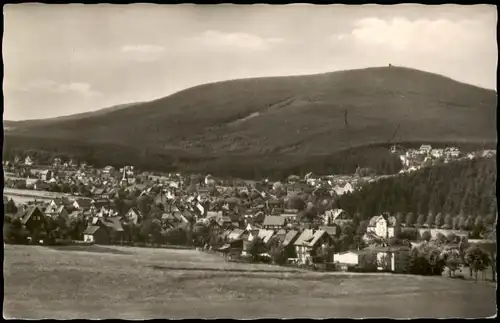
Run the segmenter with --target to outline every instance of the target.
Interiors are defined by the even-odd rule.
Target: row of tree
[[[470,227],[475,225],[478,215],[489,222],[497,215],[496,190],[496,160],[488,158],[479,158],[425,168],[412,173],[384,179],[366,185],[358,191],[341,196],[339,200],[339,206],[351,214],[358,213],[366,219],[383,212],[389,212],[393,214],[401,213],[408,217],[406,222],[433,225],[447,225],[453,227]],[[452,219],[459,216],[459,220]]]

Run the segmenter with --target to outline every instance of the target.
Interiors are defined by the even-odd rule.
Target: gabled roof
[[[259,238],[262,239],[263,242],[267,244],[274,235],[275,232],[272,230],[268,230],[260,229],[258,235]]]
[[[300,246],[314,247],[316,244],[325,234],[327,235],[329,234],[325,231],[323,230],[319,230],[305,229],[299,237],[293,245]]]
[[[83,233],[84,234],[86,234],[91,235],[96,233],[100,228],[99,226],[91,225],[87,227]]]
[[[76,218],[83,215],[84,214],[80,211],[75,211],[71,212],[69,215],[68,214],[69,218]]]
[[[387,221],[388,226],[395,226],[396,224],[396,217],[392,216],[388,216],[384,214],[383,215],[373,216],[369,221],[369,222],[368,226],[372,227],[376,226],[376,223],[381,219],[385,219],[383,220]]]
[[[320,229],[325,231],[331,236],[335,236],[337,233],[337,226],[321,226]]]
[[[22,224],[26,224],[33,214],[38,210],[43,216],[45,215],[41,209],[37,206],[30,206],[25,209],[26,210],[21,209],[16,215],[15,218],[19,218]]]
[[[283,240],[282,244],[285,248],[286,247],[294,242],[295,239],[298,238],[299,234],[299,232],[294,230],[290,230],[292,231],[287,232]]]
[[[238,239],[242,236],[245,231],[245,230],[240,229],[236,229],[231,231],[230,232],[228,235],[228,239],[230,240],[234,240]]]
[[[119,217],[109,217],[107,218],[102,218],[100,222],[106,227],[116,231],[124,231]]]
[[[267,216],[264,218],[263,225],[264,226],[285,226],[286,222],[286,218],[285,217],[277,216]]]

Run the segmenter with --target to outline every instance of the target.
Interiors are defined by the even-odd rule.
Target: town
[[[421,274],[441,273],[446,266],[450,277],[468,265],[471,275],[491,266],[494,280],[496,274],[496,218],[477,222],[464,216],[453,218],[449,215],[418,215],[419,221],[410,221],[406,214],[384,212],[365,221],[360,214],[349,214],[337,204],[340,196],[358,191],[366,184],[388,176],[398,176],[440,163],[451,163],[465,158],[492,157],[496,155],[496,150],[485,150],[464,154],[457,148],[434,149],[429,145],[423,145],[418,149],[406,149],[396,144],[389,149],[400,156],[403,168],[399,174],[381,176],[360,174],[317,176],[310,173],[303,177],[291,175],[284,181],[225,179],[209,175],[159,174],[139,171],[132,166],[95,168],[85,163],[56,157],[51,165],[38,165],[34,157],[18,156],[12,161],[4,161],[5,184],[3,200],[7,229],[4,233],[6,243],[23,244],[107,244],[158,247],[189,247],[220,254],[227,261],[265,262],[280,265],[298,266],[315,270],[378,271]],[[482,257],[482,264],[472,261],[476,254],[468,254],[467,249]],[[416,259],[420,258],[426,260],[424,265]],[[435,256],[439,261],[428,260]],[[493,246],[495,252],[487,253]]]

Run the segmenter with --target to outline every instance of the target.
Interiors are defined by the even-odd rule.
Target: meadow
[[[379,274],[321,273],[261,264],[226,263],[219,256],[192,250],[153,249],[126,247],[96,246],[50,247],[5,245],[4,250],[4,317],[30,319],[114,318],[129,319],[170,318],[289,318],[377,317],[400,318],[435,317],[488,317],[496,314],[496,291],[493,285],[435,277]]]

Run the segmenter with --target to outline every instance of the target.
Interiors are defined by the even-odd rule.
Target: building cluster
[[[69,185],[69,193],[54,196],[34,197],[29,203],[18,203],[15,218],[19,219],[28,231],[43,230],[49,219],[81,222],[83,227],[78,239],[84,242],[100,244],[124,243],[128,239],[125,227],[132,225],[140,227],[145,221],[153,219],[159,223],[162,231],[174,229],[201,226],[209,227],[219,233],[224,243],[216,249],[221,252],[245,255],[253,240],[258,237],[265,245],[278,239],[285,250],[287,261],[299,264],[313,264],[321,250],[331,248],[338,241],[345,227],[354,222],[354,215],[336,207],[336,197],[351,192],[374,179],[343,175],[318,177],[310,173],[303,177],[293,175],[283,182],[233,180],[217,178],[210,175],[154,174],[137,171],[132,165],[119,169],[109,166],[99,169],[84,164],[62,163],[56,158],[52,166],[36,169],[24,162],[20,167],[29,174],[27,178],[6,179],[6,185],[24,180],[26,190],[43,190],[52,185]],[[362,240],[370,247],[329,255],[326,262],[342,264],[346,269],[372,264],[380,270],[404,271],[411,246],[388,246],[387,240],[395,236],[397,225],[395,217],[384,214],[370,219]],[[408,150],[404,156],[434,154],[431,147],[423,146],[418,152]],[[11,172],[19,169],[16,163],[4,164],[4,169]],[[4,193],[4,205],[9,202],[9,191]],[[269,256],[269,249],[260,256]],[[457,153],[453,150],[442,150],[448,152]]]
[[[491,157],[496,156],[496,150],[479,150],[474,152],[470,152],[466,154],[460,151],[460,149],[456,147],[434,148],[429,144],[425,144],[416,149],[410,148],[406,149],[400,145],[395,145],[391,146],[390,151],[392,153],[398,155],[402,163],[403,167],[400,173],[405,173],[412,172],[426,166],[431,166],[440,163],[446,163],[467,158],[472,159],[480,157]]]

